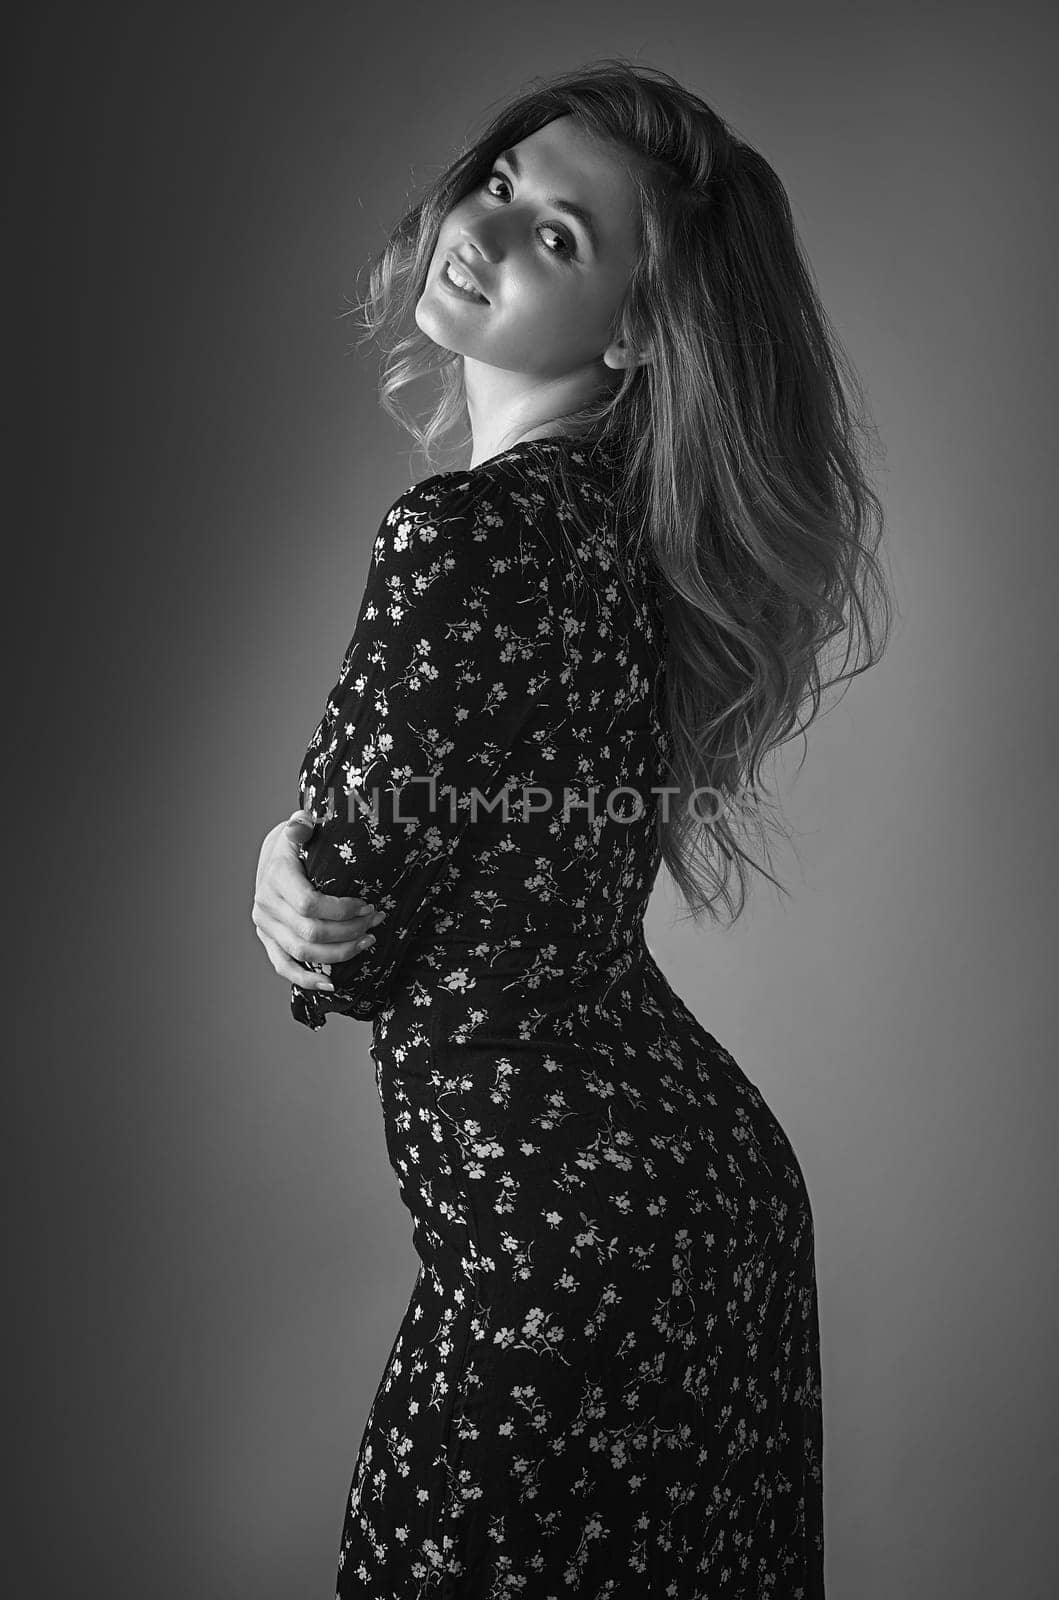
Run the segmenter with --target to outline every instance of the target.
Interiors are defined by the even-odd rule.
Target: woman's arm
[[[292,1014],[311,1028],[323,1026],[330,1011],[371,1019],[388,1003],[406,947],[426,921],[442,906],[459,872],[451,857],[472,819],[472,792],[490,801],[502,786],[505,757],[538,704],[556,690],[565,659],[557,554],[544,532],[530,523],[518,480],[499,467],[431,477],[403,494],[384,518],[376,540],[356,630],[301,770],[302,803],[319,821],[306,851],[307,874],[313,887],[335,897],[358,893],[385,913],[374,947],[331,966],[334,993],[292,988]]]

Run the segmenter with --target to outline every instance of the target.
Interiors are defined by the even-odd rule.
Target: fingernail
[[[359,942],[358,949],[362,950],[372,946],[376,942],[374,936],[369,934]]]
[[[331,982],[320,983],[318,987],[322,990],[328,992],[334,992],[335,987]]]
[[[385,920],[385,914],[379,911],[373,918],[370,926],[375,927]]]

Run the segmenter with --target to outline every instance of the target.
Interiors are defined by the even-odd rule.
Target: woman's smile
[[[440,279],[445,288],[462,299],[475,301],[479,303],[490,303],[474,286],[470,279],[462,274],[447,257],[443,264]]]

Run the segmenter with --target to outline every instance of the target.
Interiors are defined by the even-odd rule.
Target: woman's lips
[[[442,264],[439,275],[439,279],[443,287],[452,295],[470,303],[489,304],[488,299],[472,288],[462,289],[448,277],[448,268],[449,264],[447,258]]]

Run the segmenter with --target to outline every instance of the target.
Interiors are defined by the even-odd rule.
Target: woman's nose
[[[502,256],[502,245],[498,231],[488,222],[478,221],[472,225],[463,225],[460,230],[461,240],[490,263],[496,263]]]

